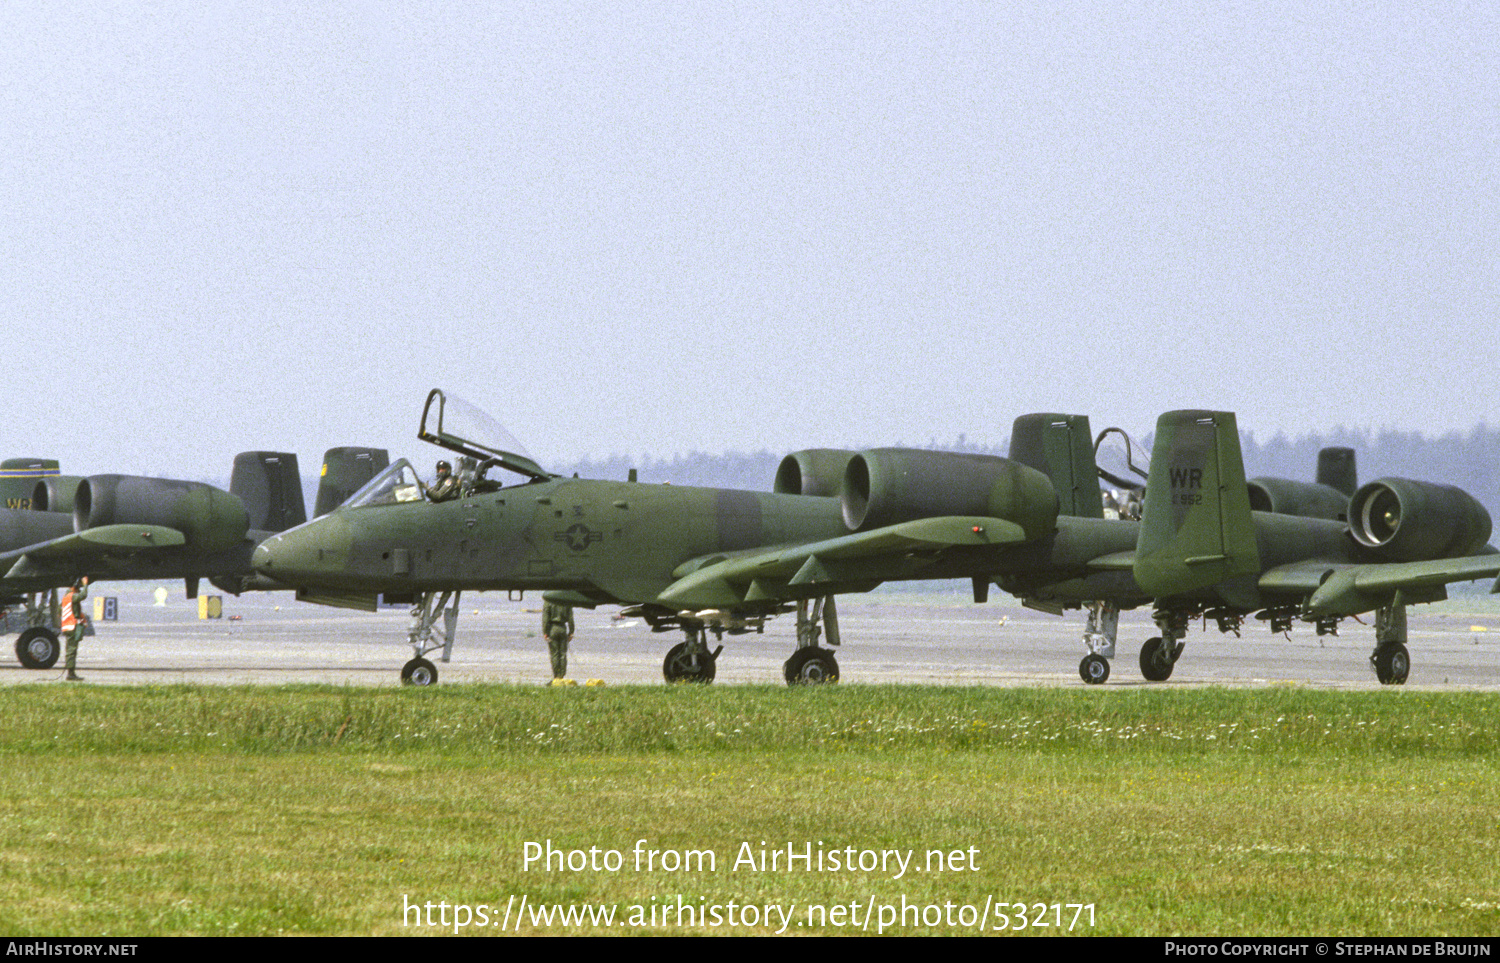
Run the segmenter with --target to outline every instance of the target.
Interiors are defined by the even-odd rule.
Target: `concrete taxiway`
[[[97,635],[83,640],[78,668],[88,684],[278,684],[305,683],[394,686],[412,650],[404,643],[409,616],[405,608],[366,613],[299,604],[278,593],[223,598],[223,618],[200,621],[196,602],[181,598],[181,585],[158,607],[151,584],[98,585],[90,596],[118,598],[118,621],[97,623]],[[844,644],[837,654],[845,683],[906,683],[956,685],[1043,685],[1086,688],[1078,676],[1083,615],[1074,610],[1061,618],[1027,609],[1007,597],[977,606],[956,588],[941,584],[919,591],[901,587],[838,600]],[[1368,661],[1374,628],[1346,620],[1339,636],[1321,638],[1302,624],[1286,638],[1249,619],[1241,639],[1195,624],[1176,672],[1166,686],[1301,684],[1357,689],[1379,689]],[[1411,677],[1407,687],[1500,689],[1500,597],[1472,590],[1448,602],[1412,608],[1410,622]],[[549,677],[545,642],[539,631],[540,596],[510,602],[502,593],[465,595],[452,662],[437,662],[441,684],[477,681],[535,684]],[[662,657],[680,633],[654,634],[639,620],[618,619],[616,609],[577,612],[577,632],[570,651],[570,677],[616,684],[660,684]],[[794,646],[794,618],[770,621],[763,635],[726,636],[717,674],[718,684],[780,683],[782,664]],[[1144,686],[1137,663],[1139,647],[1153,632],[1148,612],[1124,613],[1109,686]],[[0,685],[58,681],[62,670],[24,670],[13,657],[14,634],[0,640]]]

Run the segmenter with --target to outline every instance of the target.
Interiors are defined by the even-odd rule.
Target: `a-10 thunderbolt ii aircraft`
[[[0,610],[8,610],[1,627],[17,621],[16,655],[26,668],[45,669],[56,663],[59,654],[57,590],[87,576],[93,581],[184,579],[187,597],[196,597],[201,578],[232,594],[275,587],[251,568],[252,550],[264,537],[307,520],[296,455],[282,452],[246,452],[235,457],[229,492],[204,483],[118,475],[64,476],[53,459],[8,459],[0,469],[6,508],[0,510]],[[390,463],[385,449],[331,448],[324,457],[317,500],[320,507],[337,505]]]
[[[473,408],[434,389],[424,407],[418,437],[460,455],[463,497],[434,504],[423,499],[421,481],[409,463],[401,460],[329,515],[272,537],[255,550],[255,567],[305,601],[374,611],[378,598],[413,601],[412,658],[401,671],[404,681],[430,685],[438,675],[427,654],[451,649],[462,590],[546,591],[548,599],[579,606],[624,605],[659,631],[681,630],[687,638],[667,652],[662,672],[671,681],[711,681],[717,656],[707,637],[760,632],[769,617],[797,612],[798,644],[784,668],[788,683],[834,680],[840,672],[833,652],[818,642],[840,643],[834,595],[867,591],[886,580],[973,577],[979,598],[1008,560],[1021,568],[1051,563],[1061,578],[1084,574],[1087,556],[1128,550],[1135,544],[1135,527],[1103,520],[1086,419],[1063,422],[1060,437],[1050,416],[1036,416],[1025,425],[1037,459],[1052,458],[1059,479],[1012,458],[883,448],[865,452],[805,451],[783,461],[776,492],[759,492],[559,477],[541,468],[510,440],[488,442],[499,427]],[[521,477],[509,486],[487,475],[498,468]],[[1061,510],[1091,516],[1058,520]],[[1068,456],[1081,451],[1088,466]]]
[[[788,683],[836,680],[839,665],[820,639],[840,644],[834,597],[892,580],[969,578],[980,602],[992,583],[1044,609],[1092,608],[1082,677],[1096,683],[1107,677],[1119,610],[1154,602],[1164,638],[1147,641],[1141,660],[1149,678],[1166,679],[1180,653],[1187,618],[1203,613],[1234,629],[1246,612],[1262,612],[1278,630],[1303,617],[1328,630],[1344,615],[1381,610],[1376,669],[1383,682],[1403,681],[1404,605],[1440,597],[1445,582],[1495,575],[1497,556],[1471,557],[1488,535],[1488,518],[1474,500],[1441,486],[1387,479],[1365,486],[1351,502],[1360,523],[1251,511],[1232,415],[1188,412],[1163,416],[1147,492],[1145,522],[1105,520],[1087,418],[1039,413],[1016,419],[1010,458],[900,449],[802,451],[784,459],[772,494],[558,477],[507,445],[489,444],[443,420],[456,401],[434,389],[424,408],[418,437],[461,455],[462,498],[429,504],[413,467],[399,461],[332,514],[265,540],[255,553],[256,569],[310,602],[373,610],[378,596],[415,603],[404,681],[430,685],[438,675],[426,654],[452,646],[461,591],[544,590],[548,598],[582,606],[621,604],[659,631],[682,630],[687,638],[669,650],[662,669],[667,680],[710,681],[718,654],[707,637],[759,632],[773,615],[797,613],[797,646],[784,667]],[[1329,510],[1307,485],[1262,496],[1303,514]],[[487,476],[497,467],[522,477],[509,486]],[[1468,537],[1442,539],[1428,532],[1473,527]]]
[[[1312,486],[1267,479],[1246,482],[1235,416],[1228,412],[1178,411],[1162,415],[1158,423],[1137,546],[1130,552],[1091,563],[1129,573],[1134,588],[1095,599],[1104,608],[1150,599],[1161,636],[1148,639],[1140,653],[1140,666],[1147,680],[1166,680],[1182,652],[1187,623],[1195,617],[1213,618],[1221,631],[1238,633],[1246,615],[1267,621],[1272,631],[1287,631],[1295,620],[1314,622],[1319,634],[1332,633],[1343,618],[1375,611],[1376,646],[1371,658],[1379,682],[1400,685],[1409,675],[1406,606],[1446,599],[1448,583],[1500,576],[1500,556],[1488,543],[1492,522],[1485,508],[1464,491],[1451,486],[1387,477],[1360,486],[1344,502],[1338,489],[1353,487],[1352,451],[1325,450],[1319,476],[1333,484]],[[1110,670],[1104,652],[1096,650],[1086,656],[1079,670],[1087,682],[1103,682]]]

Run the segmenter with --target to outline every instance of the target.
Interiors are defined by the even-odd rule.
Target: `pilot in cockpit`
[[[451,465],[446,461],[439,461],[436,466],[436,478],[433,484],[427,488],[427,498],[434,503],[442,502],[458,498],[460,494],[460,488],[458,479],[452,472]]]

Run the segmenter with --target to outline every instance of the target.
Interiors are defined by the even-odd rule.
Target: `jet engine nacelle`
[[[998,456],[903,449],[874,449],[855,454],[846,466],[841,495],[844,520],[851,530],[861,531],[921,518],[959,515],[998,518],[1018,524],[1031,539],[1055,530],[1059,507],[1059,496],[1047,475],[1020,462]]]
[[[74,529],[79,532],[100,526],[120,524],[156,525],[178,529],[193,548],[207,552],[225,550],[245,538],[249,520],[245,504],[234,495],[204,483],[116,475],[98,475],[85,478],[76,489],[73,512]]]
[[[1491,536],[1492,524],[1487,510],[1467,493],[1455,487],[1396,478],[1383,478],[1366,484],[1358,489],[1349,502],[1349,525],[1351,534],[1359,543],[1391,561],[1414,561],[1471,555],[1481,550]]]
[[[780,462],[772,491],[783,494],[836,497],[840,494],[844,474],[849,461],[856,453],[850,450],[832,449],[808,449],[789,454]]]
[[[1343,521],[1348,513],[1349,496],[1327,485],[1270,477],[1250,479],[1248,486],[1251,510],[1301,517]]]
[[[33,490],[31,504],[32,510],[62,513],[72,513],[76,490],[84,480],[81,476],[55,476],[39,480]]]

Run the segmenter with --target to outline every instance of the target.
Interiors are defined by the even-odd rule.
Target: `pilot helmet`
[[[446,460],[437,462],[436,469],[439,474],[446,474],[451,472],[451,465]]]

